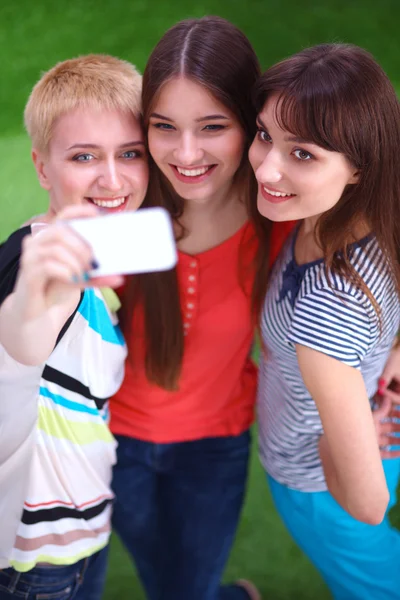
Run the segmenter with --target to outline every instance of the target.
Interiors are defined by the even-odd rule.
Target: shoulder
[[[9,258],[13,258],[21,253],[22,241],[25,237],[31,233],[31,224],[25,225],[11,234],[6,241],[0,244],[0,267],[2,267],[4,262]]]
[[[13,291],[17,277],[19,268],[20,257],[22,249],[22,243],[24,238],[31,233],[31,228],[29,224],[12,233],[6,241],[0,245],[0,305],[4,300]]]
[[[350,263],[356,274],[362,281],[364,286],[342,274],[327,270],[323,261],[308,268],[301,283],[300,291],[294,304],[293,327],[302,327],[308,334],[318,332],[318,336],[332,339],[340,335],[349,335],[347,342],[363,339],[366,344],[377,337],[379,330],[379,316],[376,309],[377,304],[386,310],[388,306],[387,302],[398,304],[393,278],[391,274],[385,257],[374,237],[351,249]]]

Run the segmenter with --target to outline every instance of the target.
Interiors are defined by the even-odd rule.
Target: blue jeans
[[[221,579],[234,539],[244,498],[248,472],[250,435],[247,431],[239,436],[211,438],[187,442],[163,444],[150,443],[118,435],[118,458],[114,473],[113,486],[116,497],[113,519],[113,526],[134,560],[149,600],[249,600],[246,592],[237,586],[220,586]]]
[[[106,572],[108,546],[92,556],[81,560],[74,564],[66,566],[47,565],[37,566],[27,572],[20,573],[11,568],[0,570],[0,600],[8,600],[12,598],[24,600],[100,600],[104,587]]]

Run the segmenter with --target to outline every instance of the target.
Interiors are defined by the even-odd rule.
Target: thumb
[[[380,397],[381,400],[378,408],[374,410],[373,414],[375,419],[381,420],[389,416],[390,412],[392,408],[392,402],[390,398],[386,396],[382,396],[384,397]]]

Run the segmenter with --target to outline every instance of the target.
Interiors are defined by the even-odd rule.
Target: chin
[[[264,217],[272,221],[276,222],[280,222],[289,221],[293,219],[288,216],[282,211],[277,210],[272,206],[268,206],[263,198],[257,202],[257,208],[259,213]]]
[[[179,195],[182,198],[186,201],[201,205],[207,204],[207,203],[210,199],[210,194],[202,192],[201,194],[193,192],[191,194],[190,191],[184,190],[175,190]]]

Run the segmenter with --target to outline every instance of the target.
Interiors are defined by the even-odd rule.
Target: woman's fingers
[[[385,449],[387,448],[383,447],[381,448],[380,449],[380,454],[382,459],[389,459],[400,458],[400,450],[392,451],[394,450]]]
[[[386,388],[384,392],[384,397],[388,398],[391,402],[397,404],[395,405],[400,405],[400,393],[389,388]]]
[[[88,204],[84,205],[68,206],[59,212],[55,217],[53,222],[57,222],[79,218],[89,218],[99,216],[99,210],[93,205]]]
[[[376,401],[378,405],[376,409],[373,412],[373,417],[375,421],[379,422],[383,419],[389,416],[392,409],[392,403],[389,397],[385,395],[383,396],[379,394],[376,398]]]
[[[40,270],[42,262],[49,258],[53,260],[58,260],[62,263],[69,266],[71,270],[71,277],[74,276],[81,278],[82,274],[88,271],[92,268],[93,260],[93,255],[90,246],[78,234],[68,227],[64,225],[53,225],[34,237],[26,238],[23,248],[22,261],[22,266],[26,272],[30,273],[35,272],[35,276]]]

